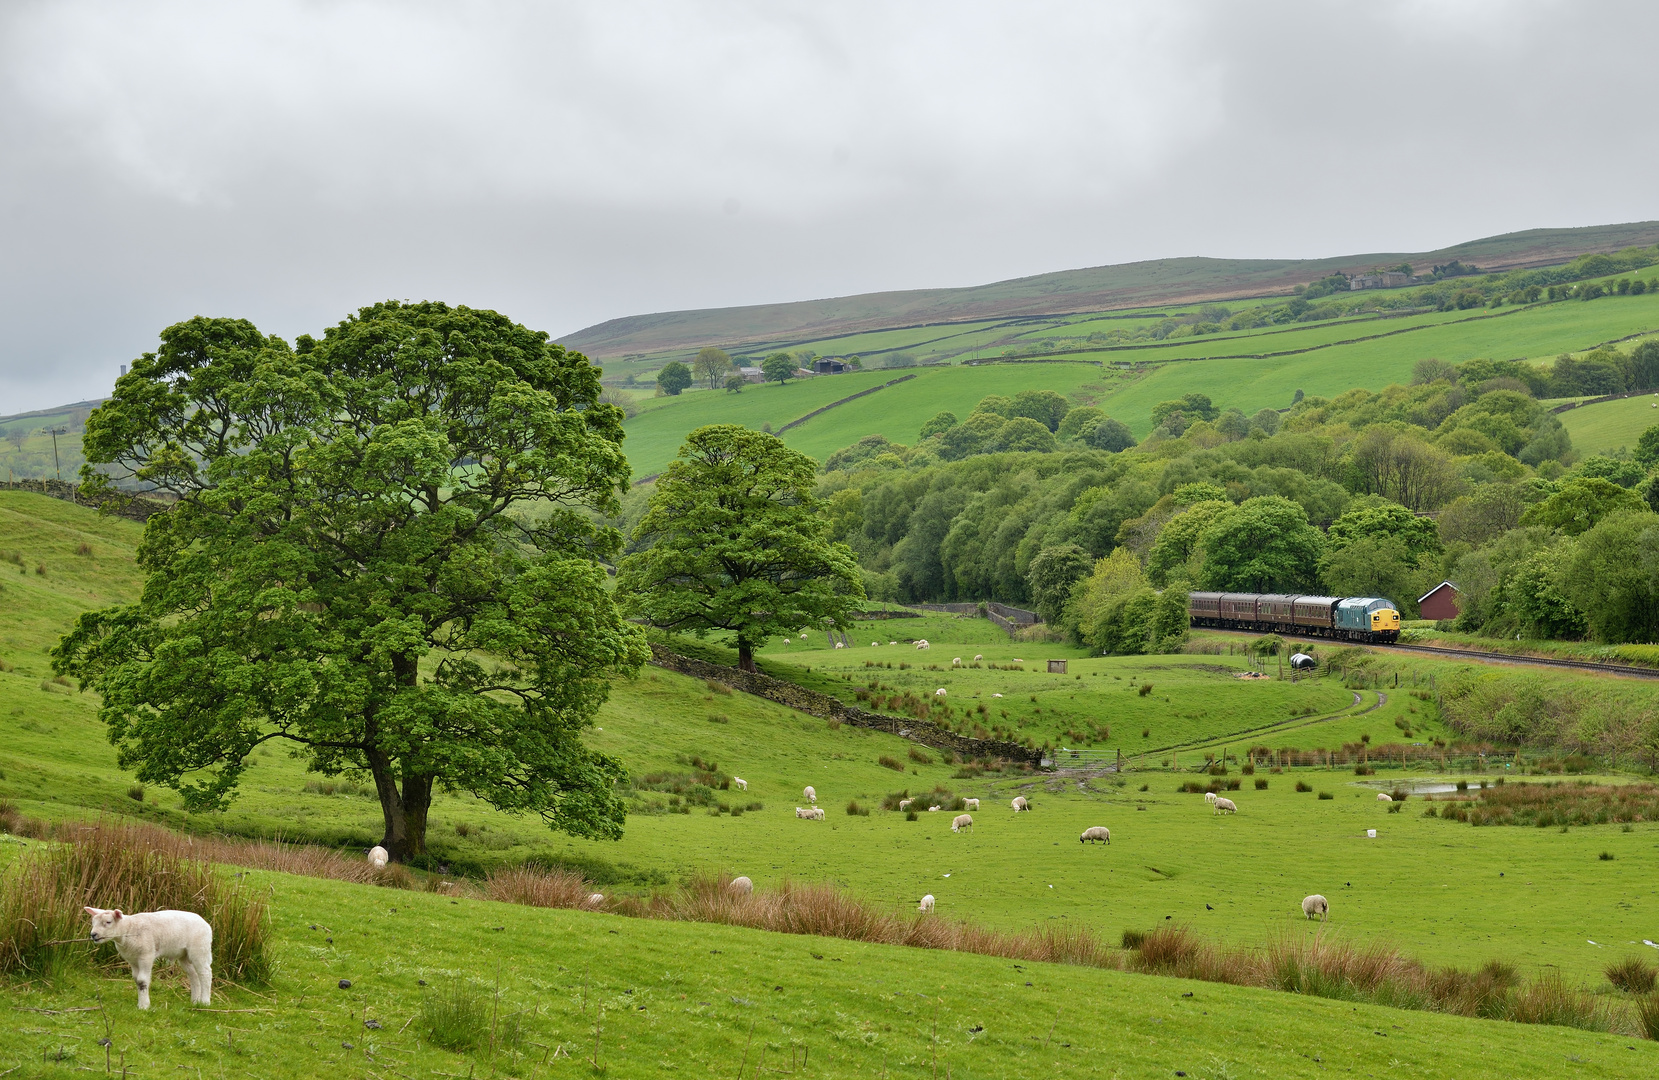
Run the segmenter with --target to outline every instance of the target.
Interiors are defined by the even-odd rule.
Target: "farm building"
[[[1420,618],[1438,620],[1453,619],[1460,615],[1456,597],[1459,591],[1455,585],[1448,581],[1444,581],[1419,599]]]
[[[1411,283],[1412,277],[1404,272],[1396,271],[1384,271],[1386,272],[1353,275],[1349,280],[1350,291],[1374,288],[1392,288],[1405,286]]]
[[[854,370],[850,364],[838,358],[818,358],[813,363],[813,374],[839,374]]]
[[[736,372],[748,383],[759,384],[764,382],[764,374],[761,368],[757,367],[739,367]]]

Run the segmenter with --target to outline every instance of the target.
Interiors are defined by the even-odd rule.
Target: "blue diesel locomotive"
[[[1386,598],[1366,597],[1348,598],[1276,594],[1193,592],[1188,596],[1191,626],[1311,635],[1372,643],[1397,641],[1400,629],[1400,613],[1394,602]]]

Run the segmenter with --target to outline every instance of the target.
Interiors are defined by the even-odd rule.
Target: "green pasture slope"
[[[1642,433],[1659,423],[1659,394],[1647,393],[1638,396],[1579,407],[1559,414],[1559,419],[1572,438],[1574,447],[1582,453],[1611,453],[1621,448],[1633,449]]]
[[[1332,933],[1388,941],[1431,963],[1477,964],[1495,958],[1595,985],[1608,961],[1646,948],[1659,891],[1659,823],[1553,830],[1480,827],[1423,817],[1415,800],[1394,815],[1350,772],[1304,769],[1243,780],[1237,817],[1212,818],[1200,797],[1175,791],[1186,777],[1154,766],[1118,777],[1010,772],[967,775],[905,740],[827,722],[656,668],[617,685],[590,738],[641,777],[622,842],[573,841],[464,797],[439,796],[432,815],[434,851],[460,868],[540,856],[587,867],[611,893],[719,868],[769,882],[826,879],[900,911],[932,892],[942,914],[1010,928],[1075,919],[1108,935],[1178,920],[1215,939],[1246,943],[1310,932],[1296,905],[1310,891],[1332,898]],[[736,1068],[751,1027],[772,1056],[805,1045],[824,1076],[909,1075],[929,1067],[933,998],[940,999],[940,1062],[955,1075],[1235,1075],[1247,1069],[1283,1076],[1376,1065],[1380,1045],[1410,1073],[1626,1075],[1657,1048],[1628,1039],[1401,1012],[1205,984],[690,925],[545,911],[260,874],[271,895],[281,964],[269,990],[224,992],[218,1006],[262,1012],[193,1013],[170,983],[149,1016],[134,1013],[130,984],[114,975],[6,988],[12,1009],[108,1008],[116,1051],[152,1070],[241,1068],[255,1076],[466,1073],[490,1064],[426,1047],[405,1024],[430,988],[456,976],[502,987],[502,1009],[529,1010],[521,1058],[493,1063],[507,1076],[580,1071],[602,1006],[601,1057],[618,1076]],[[954,710],[1005,702],[1016,731],[1046,740],[1092,724],[1088,746],[1156,759],[1178,744],[1337,745],[1366,733],[1386,743],[1406,716],[1422,738],[1445,733],[1405,695],[1346,691],[1322,679],[1291,683],[1235,680],[1246,661],[1226,654],[1093,659],[1061,646],[1013,641],[982,620],[933,616],[860,623],[853,649],[830,650],[821,635],[766,645],[762,665],[816,686],[946,689]],[[241,799],[225,814],[186,816],[169,791],[132,800],[87,696],[50,684],[44,652],[79,609],[133,595],[136,526],[35,495],[0,491],[0,553],[18,551],[26,573],[0,562],[0,745],[0,794],[34,815],[137,814],[167,825],[367,846],[379,833],[378,805],[348,788],[330,794],[276,750],[257,758]],[[0,1069],[100,1068],[100,1015],[34,1012],[0,1031]],[[847,815],[848,799],[876,808],[886,792],[939,790],[984,799],[971,833],[951,834],[949,813]],[[666,787],[696,757],[749,781],[749,790],[712,793],[745,813],[673,812]],[[791,812],[810,782],[828,819],[803,822]],[[1111,847],[1080,847],[1078,832],[1097,823],[1112,828]],[[1413,661],[1402,678],[1451,670],[1453,661]],[[1004,667],[949,670],[977,653]],[[1049,675],[1038,660],[1068,658],[1067,676]],[[1007,809],[1015,793],[1034,801],[1028,815]],[[924,653],[899,642],[919,635],[935,643]],[[1298,778],[1335,798],[1295,793]],[[65,1062],[40,1062],[62,1045]]]
[[[1215,984],[692,924],[650,922],[600,914],[554,911],[255,872],[250,883],[270,893],[278,968],[271,986],[254,989],[218,987],[210,1009],[193,1009],[172,971],[159,967],[151,1011],[138,1013],[130,980],[113,971],[6,989],[9,1022],[0,1026],[0,1069],[31,1077],[104,1072],[106,1029],[113,1074],[261,1077],[676,1077],[788,1072],[824,1078],[922,1077],[991,1078],[1317,1076],[1340,1074],[1477,1077],[1552,1076],[1619,1078],[1659,1071],[1659,1043],[1568,1029],[1481,1021]],[[422,1005],[458,981],[473,983],[489,1006],[481,1030],[519,1028],[517,1043],[461,1054],[437,1048],[422,1038]]]

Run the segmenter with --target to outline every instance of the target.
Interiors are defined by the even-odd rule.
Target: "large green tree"
[[[668,396],[678,396],[693,383],[693,374],[687,365],[679,361],[671,361],[658,371],[656,380],[663,393]]]
[[[1659,639],[1659,515],[1643,510],[1611,514],[1581,536],[1560,571],[1560,590],[1583,615],[1593,636],[1603,642],[1653,642]]]
[[[808,626],[845,629],[864,598],[860,573],[849,547],[829,540],[830,520],[823,501],[814,494],[817,463],[772,436],[733,425],[709,425],[691,432],[676,458],[658,480],[648,509],[631,538],[636,550],[619,564],[617,591],[627,610],[660,627],[703,634],[711,630],[731,631],[737,643],[741,668],[754,671],[753,650],[766,636]]]
[[[1324,536],[1308,522],[1306,511],[1298,504],[1280,496],[1255,497],[1218,514],[1200,539],[1205,552],[1201,577],[1204,588],[1231,591],[1277,592],[1306,590],[1318,581],[1317,567],[1324,550]]]
[[[1613,513],[1645,509],[1640,496],[1600,477],[1575,477],[1564,479],[1555,492],[1526,511],[1520,523],[1556,529],[1570,536],[1582,534]]]
[[[698,379],[706,380],[711,390],[719,387],[727,373],[733,371],[733,364],[729,355],[718,347],[708,346],[700,350],[692,362],[692,371]]]
[[[400,861],[422,855],[434,787],[465,790],[506,811],[538,813],[552,828],[592,837],[620,837],[625,811],[611,788],[624,769],[580,740],[616,674],[635,671],[648,654],[641,631],[623,620],[611,601],[599,560],[618,551],[620,535],[593,524],[595,514],[616,514],[629,472],[622,450],[621,409],[600,403],[599,371],[585,359],[492,311],[390,302],[370,307],[293,349],[242,320],[197,318],[166,329],[157,353],[141,356],[87,423],[85,483],[94,489],[125,477],[176,495],[175,507],[149,519],[138,556],[146,582],[137,602],[86,613],[54,652],[54,667],[95,689],[119,762],[143,780],[176,788],[193,811],[225,806],[253,751],[263,743],[285,744],[314,771],[372,778],[384,816],[383,845]]]

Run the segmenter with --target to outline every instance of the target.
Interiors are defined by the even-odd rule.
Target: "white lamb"
[[[954,818],[951,826],[951,830],[954,834],[964,829],[968,829],[971,831],[973,824],[973,818],[967,814],[961,814]]]
[[[918,906],[918,912],[923,913],[933,913],[935,905],[935,897],[931,894],[926,894],[921,900]]]
[[[902,799],[898,804],[898,810],[903,811],[908,810],[911,805],[915,800],[913,799]]]
[[[994,698],[1001,698],[1004,696],[1000,693],[993,693],[991,696]]]
[[[942,697],[947,696],[947,690],[944,688],[937,688],[934,695]]]
[[[1225,798],[1217,797],[1213,804],[1214,813],[1218,814],[1229,813],[1237,813],[1237,806],[1230,800]]]
[[[1218,797],[1215,792],[1205,792],[1204,797],[1206,802],[1213,805]]]
[[[1025,796],[1016,796],[1010,804],[1015,812],[1029,811],[1029,804]]]
[[[840,649],[844,648],[844,643],[840,642],[835,642],[835,649]]]
[[[922,651],[930,649],[930,643],[925,639],[921,639],[917,641],[915,646],[918,651]]]
[[[962,665],[963,661],[961,657],[957,657],[952,660],[952,667],[958,667]]]
[[[964,800],[965,808],[969,810],[979,810],[980,806],[980,800],[977,798],[968,798]]]
[[[879,641],[872,641],[872,647],[879,647]]]
[[[367,860],[372,869],[379,870],[385,868],[389,860],[389,854],[383,846],[377,845],[370,849],[367,855]]]
[[[809,785],[803,789],[803,796],[808,802],[816,804],[816,794],[815,789]]]
[[[1023,660],[1020,658],[1013,658],[1012,662],[1018,664],[1023,663]]]
[[[138,992],[137,1009],[146,1010],[150,1007],[149,993],[153,965],[157,959],[178,961],[186,970],[192,1004],[204,1005],[210,1004],[212,981],[212,928],[204,918],[193,912],[166,910],[126,915],[119,910],[98,909],[88,906],[83,910],[91,916],[91,940],[95,943],[112,940],[120,957],[129,964]]]
[[[826,811],[820,807],[815,807],[811,809],[810,813],[813,819],[821,821],[825,819]]]
[[[929,812],[937,812],[941,810],[941,806],[937,805],[929,806]]]
[[[599,893],[594,893],[589,895],[586,901],[586,905],[590,908],[597,908],[603,905],[605,898],[603,894]]]
[[[1080,837],[1080,843],[1098,841],[1102,841],[1110,846],[1110,833],[1107,827],[1096,826],[1084,830]]]
[[[746,780],[742,778],[734,776],[732,779],[733,786],[740,790],[746,791],[748,787]]]
[[[895,641],[889,641],[888,645],[891,646],[896,646],[897,642]]]
[[[983,660],[982,654],[976,654],[973,658],[974,662],[978,662]]]
[[[751,879],[747,876],[740,876],[733,879],[728,886],[729,891],[735,895],[750,895],[753,891],[753,884]]]
[[[1311,919],[1317,916],[1323,921],[1328,921],[1329,904],[1324,895],[1314,894],[1305,898],[1302,902],[1302,909],[1306,918]]]
[[[1377,801],[1382,802],[1392,802],[1393,800],[1390,794],[1385,792],[1380,792],[1377,796]]]

